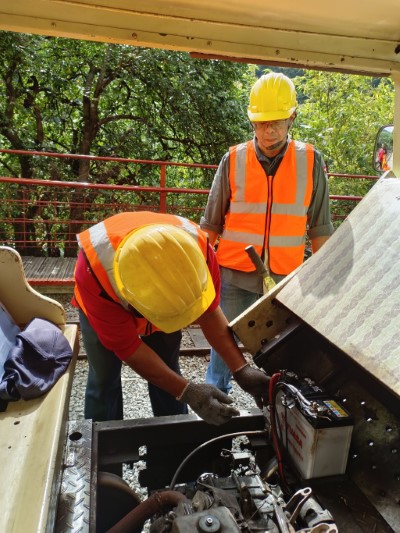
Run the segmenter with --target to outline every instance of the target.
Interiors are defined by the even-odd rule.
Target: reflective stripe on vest
[[[148,212],[128,212],[115,215],[93,226],[77,235],[78,243],[83,250],[95,276],[103,288],[112,299],[128,309],[129,305],[119,292],[116,286],[113,271],[113,266],[116,250],[123,239],[134,230],[149,224],[170,224],[181,228],[190,234],[196,241],[201,249],[207,261],[207,236],[196,224],[182,217],[173,215]]]
[[[274,273],[284,275],[288,274],[303,262],[308,209],[311,201],[313,182],[314,150],[312,146],[298,141],[290,141],[286,152],[274,177],[267,177],[261,164],[257,159],[253,140],[230,148],[230,169],[229,176],[231,191],[231,202],[229,211],[226,217],[225,226],[218,247],[217,255],[220,265],[229,268],[249,272],[255,269],[245,250],[246,246],[253,245],[257,252],[261,256],[267,238],[270,271]],[[269,192],[268,181],[271,185]]]

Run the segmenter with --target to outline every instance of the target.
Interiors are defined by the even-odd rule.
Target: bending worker
[[[223,156],[214,179],[200,227],[208,233],[212,245],[218,241],[217,257],[221,272],[221,307],[227,319],[231,321],[256,301],[263,293],[264,286],[271,288],[300,265],[304,261],[306,234],[311,241],[313,254],[321,247],[333,232],[330,214],[328,184],[324,161],[320,153],[311,145],[289,139],[289,130],[296,116],[297,105],[295,88],[291,80],[283,74],[270,73],[260,77],[251,88],[248,116],[254,131],[254,139],[233,147]],[[231,388],[231,370],[218,354],[218,350],[212,349],[210,361],[206,375],[206,382],[214,385],[227,394]],[[257,273],[253,264],[245,250],[251,244],[263,261],[269,275],[263,280]]]
[[[229,404],[233,401],[214,386],[190,382],[181,375],[179,364],[181,329],[197,321],[207,339],[221,355],[241,388],[252,395],[260,408],[267,403],[269,378],[265,373],[248,365],[236,343],[219,305],[220,279],[215,253],[208,243],[207,235],[195,224],[184,218],[172,215],[147,212],[128,212],[115,215],[77,235],[80,249],[77,261],[73,304],[79,308],[81,332],[89,363],[89,370],[85,401],[85,417],[98,421],[123,418],[121,367],[123,361],[148,382],[152,410],[155,416],[182,414],[188,412],[187,404],[206,422],[217,425],[227,421],[239,412]]]

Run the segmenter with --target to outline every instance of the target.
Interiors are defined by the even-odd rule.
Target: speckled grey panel
[[[64,466],[58,507],[56,524],[54,533],[84,533],[89,531],[90,507],[91,490],[90,492],[91,466],[92,442],[92,420],[78,420],[69,422],[67,442],[64,458]]]
[[[309,259],[294,277],[277,295],[278,300],[374,375],[396,394],[400,396],[400,178],[381,178],[319,252]]]

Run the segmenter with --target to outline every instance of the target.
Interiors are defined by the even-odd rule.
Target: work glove
[[[234,372],[233,377],[241,388],[246,392],[253,396],[257,405],[260,409],[268,405],[269,391],[269,385],[270,377],[263,371],[254,368],[247,364]]]
[[[195,412],[206,422],[213,425],[220,425],[229,421],[232,417],[240,414],[238,410],[229,406],[233,402],[230,397],[212,385],[206,384],[195,384],[190,381],[181,394],[177,399],[188,404],[192,409]]]

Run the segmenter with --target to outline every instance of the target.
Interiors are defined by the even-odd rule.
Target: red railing
[[[3,243],[17,248],[21,254],[72,255],[76,252],[76,233],[112,214],[129,210],[148,210],[178,214],[198,221],[204,209],[209,190],[200,188],[174,187],[167,187],[167,168],[172,167],[185,167],[186,171],[216,169],[217,165],[208,165],[94,156],[0,149],[0,153],[35,156],[114,162],[129,164],[159,166],[159,186],[153,186],[96,184],[66,181],[4,177],[0,177],[0,238]],[[331,195],[333,220],[341,220],[363,196]],[[329,174],[332,178],[376,180],[377,176],[337,174]]]

